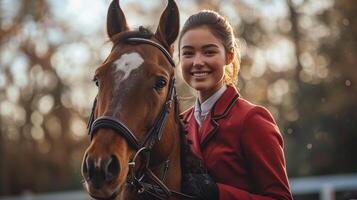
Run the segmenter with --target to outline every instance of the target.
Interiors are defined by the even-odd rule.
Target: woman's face
[[[205,26],[188,30],[182,37],[180,44],[180,58],[182,70],[183,77],[186,82],[193,88],[197,90],[201,93],[208,95],[208,97],[215,93],[223,84],[223,79],[225,70],[226,62],[226,54],[225,49],[220,39],[213,35],[208,27],[203,27]]]

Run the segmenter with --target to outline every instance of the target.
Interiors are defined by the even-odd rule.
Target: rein
[[[97,98],[95,98],[87,126],[88,130],[88,134],[92,140],[93,136],[99,128],[108,128],[113,130],[118,134],[126,139],[129,144],[136,152],[134,156],[128,164],[129,166],[129,171],[126,185],[136,190],[138,194],[148,195],[160,200],[165,200],[173,196],[180,199],[196,199],[196,197],[188,195],[175,191],[171,190],[163,183],[169,166],[169,160],[165,161],[165,165],[163,178],[161,179],[156,176],[149,167],[150,159],[150,154],[154,145],[159,142],[162,136],[162,130],[167,118],[170,109],[174,101],[177,101],[175,94],[176,94],[175,87],[175,77],[173,77],[169,83],[168,95],[167,96],[161,112],[155,121],[153,125],[146,135],[143,141],[139,141],[126,125],[114,117],[106,116],[102,116],[95,119],[94,113],[96,109]],[[170,54],[163,46],[156,42],[148,39],[132,37],[124,40],[129,43],[149,44],[159,49],[165,56],[173,68],[175,68],[175,63]],[[144,156],[145,160],[143,171],[139,173],[134,171],[134,168],[136,164],[136,160],[140,155]],[[113,193],[110,197],[105,199],[92,196],[92,198],[99,200],[113,200],[117,197],[119,190]],[[151,180],[153,184],[144,181],[145,178]]]

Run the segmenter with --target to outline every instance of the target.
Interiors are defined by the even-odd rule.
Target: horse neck
[[[166,144],[166,149],[171,149],[171,150],[167,157],[169,161],[168,169],[165,175],[163,173],[164,173],[165,162],[160,164],[157,168],[153,169],[153,171],[160,179],[162,176],[166,176],[164,183],[171,189],[178,191],[180,190],[181,180],[181,146],[182,142],[181,131],[181,126],[180,121],[178,115],[178,104],[176,98],[172,107],[169,113],[167,121],[168,125],[166,128],[166,132],[162,134],[167,134],[165,138],[164,135],[161,142]]]
[[[178,115],[178,105],[175,98],[175,103],[172,107],[167,120],[166,123],[169,123],[168,127],[166,127],[167,130],[162,134],[164,134],[160,142],[161,143],[168,143],[164,140],[170,140],[172,143],[172,150],[168,155],[169,165],[167,170],[165,173],[165,163],[166,159],[159,161],[155,161],[159,163],[149,167],[154,173],[170,190],[179,191],[181,190],[181,176],[182,172],[181,167],[181,157],[182,137],[181,133],[182,127]],[[142,198],[137,195],[136,191],[126,191],[126,193],[123,193],[123,196],[119,197],[119,200],[129,199],[132,200],[142,200]],[[155,155],[162,152],[166,147],[161,147],[160,149],[160,144],[154,148],[151,157],[151,158],[155,159]],[[165,179],[163,180],[162,179],[165,175]]]

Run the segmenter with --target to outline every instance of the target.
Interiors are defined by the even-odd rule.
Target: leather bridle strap
[[[90,135],[90,139],[92,140],[93,135],[90,133],[93,131],[91,131],[94,120],[97,101],[97,96],[94,100],[91,111],[88,121],[87,125],[88,135]]]
[[[175,77],[173,77],[169,85],[169,89],[167,97],[160,114],[157,119],[153,126],[146,135],[146,136],[141,145],[141,147],[147,146],[148,149],[151,150],[154,144],[158,141],[160,141],[162,134],[162,129],[164,125],[167,118],[168,113],[172,105],[175,93],[175,85],[174,87],[175,81]]]
[[[117,133],[119,133],[126,139],[130,146],[136,150],[137,150],[140,148],[139,143],[136,137],[135,136],[124,124],[113,117],[107,116],[103,116],[98,118],[93,122],[91,130],[91,135],[92,135],[100,128],[106,128],[114,130]]]
[[[146,136],[146,137],[142,143],[140,143],[133,133],[121,122],[115,118],[110,116],[103,116],[99,117],[93,122],[89,121],[88,125],[89,126],[89,135],[91,136],[91,140],[96,131],[101,128],[108,128],[113,130],[117,133],[122,135],[126,139],[130,146],[136,150],[138,150],[143,147],[147,145],[147,149],[151,150],[155,143],[161,139],[162,133],[162,129],[164,125],[170,108],[172,104],[175,92],[174,91],[175,78],[173,77],[171,83],[170,81],[168,95],[164,104],[161,112],[159,116],[150,130]],[[94,112],[97,100],[95,99],[91,115],[90,114],[90,119],[94,119]]]
[[[134,38],[130,38],[126,39],[126,41],[131,42],[138,43],[142,43],[151,45],[157,47],[165,56],[170,63],[173,68],[175,68],[175,63],[170,54],[164,47],[156,42],[153,41],[149,39],[142,38],[138,38],[132,37]]]

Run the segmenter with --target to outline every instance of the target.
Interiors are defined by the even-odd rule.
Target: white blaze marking
[[[94,167],[96,168],[100,168],[101,158],[99,158],[96,162],[95,160]]]
[[[132,52],[134,53],[127,53],[122,55],[119,59],[114,62],[115,66],[116,67],[115,72],[120,71],[124,72],[124,76],[122,80],[124,80],[130,75],[131,71],[138,68],[144,61],[144,59],[136,52]]]

